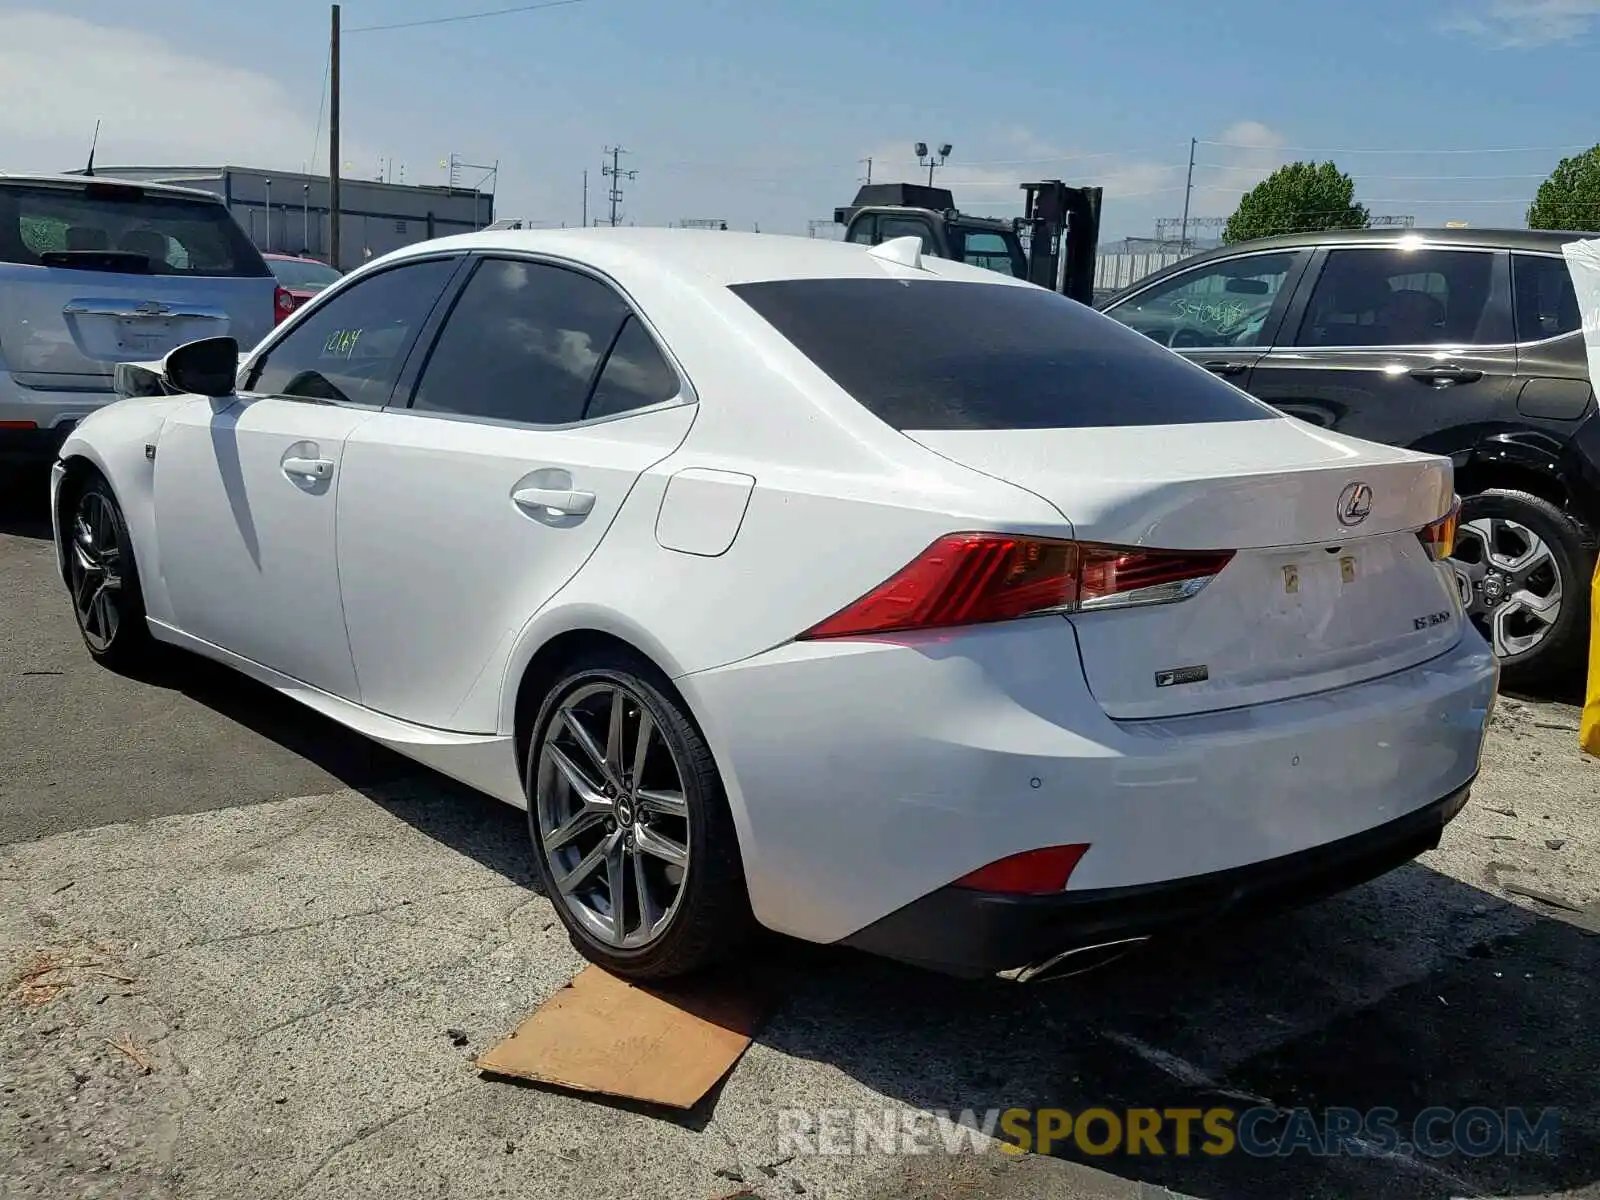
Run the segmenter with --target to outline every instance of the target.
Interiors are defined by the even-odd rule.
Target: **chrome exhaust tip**
[[[1069,949],[1035,964],[998,973],[1000,978],[1017,983],[1029,983],[1063,979],[1084,974],[1106,966],[1128,955],[1150,940],[1147,935]]]

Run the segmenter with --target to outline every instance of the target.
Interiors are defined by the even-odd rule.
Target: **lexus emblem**
[[[1345,486],[1341,492],[1337,504],[1337,517],[1342,526],[1351,527],[1359,525],[1370,515],[1373,501],[1373,492],[1371,486],[1363,482],[1354,482]]]

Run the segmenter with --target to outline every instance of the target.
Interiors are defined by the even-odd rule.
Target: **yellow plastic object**
[[[1597,563],[1591,586],[1589,653],[1585,702],[1580,724],[1580,745],[1586,753],[1600,757],[1600,562]]]

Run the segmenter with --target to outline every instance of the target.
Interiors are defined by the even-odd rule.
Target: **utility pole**
[[[340,4],[334,3],[331,8],[330,73],[330,110],[329,231],[329,261],[337,270],[341,262],[340,221],[341,198],[340,190]]]
[[[865,183],[871,186],[872,176],[873,159],[869,156],[860,161],[864,163],[866,167]]]
[[[619,146],[605,148],[602,153],[610,156],[610,164],[602,164],[602,174],[612,180],[609,190],[610,214],[610,225],[614,227],[619,223],[618,207],[624,196],[619,184],[622,179],[632,180],[638,175],[636,170],[619,170],[619,156],[629,152]]]
[[[1187,249],[1187,230],[1189,217],[1190,199],[1192,194],[1193,176],[1197,139],[1192,137],[1186,182],[1184,207],[1180,232],[1180,253],[1185,253]]]
[[[583,172],[582,211],[582,227],[588,227],[587,203],[588,195],[588,172],[586,168]]]

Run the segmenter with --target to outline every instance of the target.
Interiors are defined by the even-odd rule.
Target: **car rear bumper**
[[[1499,674],[1491,649],[1470,627],[1455,646],[1425,664],[1333,690],[1270,703],[1173,718],[1114,721],[1086,687],[1069,621],[1040,618],[945,634],[876,641],[791,643],[740,662],[676,679],[712,746],[733,808],[753,911],[764,926],[814,942],[845,941],[980,867],[1025,851],[1052,845],[1088,844],[1067,891],[1105,894],[1252,868],[1378,830],[1465,788],[1476,774]]]
[[[1224,871],[1139,886],[1089,889],[1044,896],[1025,896],[976,891],[952,886],[939,889],[843,940],[845,945],[944,973],[974,978],[1031,966],[1043,966],[1071,951],[1135,943],[1224,922],[1282,913],[1353,887],[1393,870],[1439,844],[1444,828],[1466,805],[1470,788],[1465,788],[1375,828],[1293,854]]]
[[[53,462],[63,442],[79,421],[117,398],[108,376],[106,391],[53,391],[22,386],[8,373],[0,369],[0,461],[10,465],[46,465]]]

